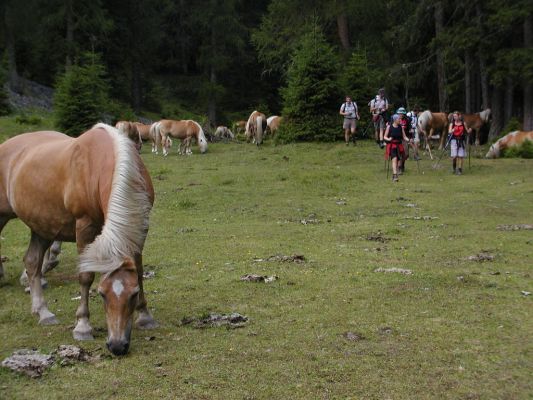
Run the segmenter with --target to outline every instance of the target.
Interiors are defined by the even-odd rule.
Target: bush
[[[511,132],[521,130],[522,125],[521,124],[519,120],[515,117],[512,117],[508,122],[502,131],[499,137],[495,139],[495,141]]]
[[[108,96],[109,90],[109,86],[105,78],[106,74],[105,68],[101,63],[98,56],[93,54],[84,55],[82,60],[72,66],[58,79],[54,101],[56,124],[60,130],[72,136],[76,136],[84,132],[96,123],[103,119],[103,115],[109,104]]]
[[[332,141],[342,132],[339,128],[338,107],[340,92],[337,81],[337,68],[339,61],[335,51],[327,42],[320,28],[315,25],[313,32],[304,35],[292,58],[287,77],[287,87],[282,89],[283,107],[282,115],[286,118],[283,129],[279,132],[279,142],[300,140],[309,141],[313,140],[324,141]]]
[[[42,118],[38,116],[32,115],[29,116],[24,113],[23,113],[15,117],[15,122],[22,125],[22,124],[31,125],[40,125],[42,122]]]
[[[503,151],[503,157],[510,158],[520,158],[533,159],[533,142],[529,140],[525,140],[520,146],[514,146]]]

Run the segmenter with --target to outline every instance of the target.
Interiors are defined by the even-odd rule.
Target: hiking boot
[[[392,179],[393,182],[398,182],[399,180],[398,176],[397,174],[393,174]]]
[[[379,145],[382,150],[385,146],[384,140],[383,142],[382,140],[379,144]]]
[[[418,154],[415,154],[414,156],[414,160],[417,161],[421,160],[421,159]]]
[[[457,175],[462,175],[462,168],[458,168],[457,173]]]

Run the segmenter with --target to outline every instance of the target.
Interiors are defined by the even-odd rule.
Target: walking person
[[[359,116],[357,104],[353,102],[351,96],[346,95],[345,102],[341,106],[339,114],[344,116],[343,127],[344,131],[344,135],[346,146],[349,146],[350,135],[355,135],[356,129],[356,120],[359,120]]]
[[[449,126],[448,132],[450,140],[450,147],[451,151],[450,155],[452,159],[453,173],[456,175],[462,175],[462,171],[463,161],[466,155],[465,146],[467,138],[467,133],[471,133],[472,130],[465,124],[462,114],[458,111],[453,111],[453,119]]]
[[[375,136],[376,142],[382,149],[384,146],[384,132],[386,124],[386,114],[389,107],[389,103],[386,97],[384,88],[380,88],[375,98],[371,100],[369,104],[375,131]]]
[[[406,110],[403,106],[397,109],[396,114],[399,115],[399,123],[402,128],[405,135],[408,139],[407,141],[403,141],[403,144],[405,152],[403,160],[399,164],[399,175],[403,174],[405,171],[405,164],[409,156],[409,148],[412,143],[412,137],[410,134],[411,118],[407,116]]]
[[[392,160],[392,170],[393,172],[392,181],[397,183],[400,167],[401,169],[405,154],[405,150],[402,141],[409,142],[404,129],[400,123],[400,117],[398,114],[394,114],[392,118],[392,123],[387,126],[384,136],[384,141],[387,142],[385,153],[385,158]]]

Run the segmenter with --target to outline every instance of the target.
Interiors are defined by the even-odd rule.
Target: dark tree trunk
[[[481,109],[485,109],[490,106],[489,95],[489,85],[488,72],[485,55],[482,52],[478,53],[479,61],[479,65],[481,84],[481,94],[482,98],[481,105]],[[481,29],[481,21],[483,20],[484,16],[481,5],[478,1],[476,4],[476,10],[477,20]]]
[[[347,15],[343,12],[340,12],[337,16],[337,29],[340,41],[343,49],[345,53],[349,53],[351,47],[350,43],[349,34],[349,28]]]
[[[209,98],[208,105],[208,116],[209,124],[212,128],[216,126],[216,109],[217,107],[215,95],[212,94]],[[210,66],[210,79],[211,87],[214,87],[216,83],[216,73],[214,69],[214,66]]]
[[[469,114],[472,113],[472,87],[471,78],[472,74],[471,71],[472,61],[472,57],[468,49],[465,52],[465,79],[464,77],[465,83],[465,113]]]
[[[504,111],[503,126],[507,125],[512,116],[513,110],[513,101],[514,87],[514,83],[511,77],[506,77],[506,85],[504,99]]]
[[[15,44],[13,13],[12,4],[8,1],[4,6],[4,11],[3,20],[5,35],[5,40],[8,68],[8,84],[11,89],[16,92],[20,92],[21,90],[20,80],[17,68]]]
[[[73,9],[72,0],[66,0],[65,4],[66,20],[66,55],[65,66],[67,70],[72,64],[73,51],[74,45],[74,26]]]
[[[439,107],[439,111],[444,112],[448,112],[448,98],[446,88],[446,78],[444,57],[441,51],[437,51],[437,75],[438,85]],[[441,32],[442,32],[444,23],[444,14],[443,5],[441,1],[437,1],[435,4],[434,14],[435,22],[435,26],[436,36],[438,37]]]
[[[523,130],[528,131],[533,130],[533,83],[529,81],[524,82],[523,97],[524,116],[523,121]],[[530,14],[525,17],[523,28],[524,38],[524,48],[531,49],[533,52],[533,18]]]
[[[492,115],[492,119],[490,127],[488,140],[491,141],[499,136],[502,130],[504,125],[503,107],[502,100],[503,102],[504,93],[503,89],[499,87],[494,87],[492,93],[492,109],[491,107]]]

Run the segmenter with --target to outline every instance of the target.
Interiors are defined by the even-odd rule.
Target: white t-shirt
[[[376,109],[372,112],[377,113],[379,113],[380,110],[385,111],[387,108],[388,110],[388,101],[386,98],[382,98],[376,99],[378,98],[371,100],[370,106],[372,109]]]
[[[349,114],[343,116],[345,117],[343,118],[354,119],[356,118],[357,110],[358,110],[357,105],[354,101],[350,102],[351,103],[346,102],[341,105],[340,111],[348,113]]]

